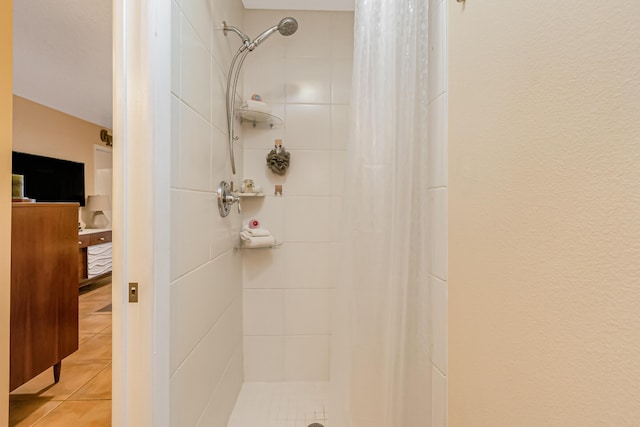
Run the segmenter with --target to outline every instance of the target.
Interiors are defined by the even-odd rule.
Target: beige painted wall
[[[9,354],[10,259],[11,243],[10,235],[11,229],[11,191],[10,187],[12,131],[12,1],[1,1],[0,6],[0,389],[5,391],[0,393],[0,425],[4,425],[8,420]]]
[[[546,0],[525,2],[466,2],[466,6],[450,3],[449,130],[450,156],[449,231],[449,418],[451,427],[514,426],[636,426],[640,419],[640,66],[640,2],[565,1]]]
[[[85,195],[94,194],[94,145],[107,146],[100,139],[99,133],[102,127],[15,95],[13,101],[14,114],[13,149],[17,151],[85,163]]]

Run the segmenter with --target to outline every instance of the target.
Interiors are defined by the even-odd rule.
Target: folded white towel
[[[264,113],[269,114],[271,113],[271,109],[270,105],[266,103],[261,101],[256,101],[250,99],[246,101],[246,108],[249,110],[256,111]]]
[[[262,228],[250,228],[246,225],[243,231],[247,233],[251,236],[256,237],[270,236],[271,234],[269,230]]]
[[[244,232],[239,233],[245,247],[253,248],[264,247],[269,247],[274,245],[275,243],[274,237],[270,235],[266,236],[252,236],[247,233],[243,231]]]

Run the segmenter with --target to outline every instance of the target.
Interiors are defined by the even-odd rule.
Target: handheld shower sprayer
[[[254,47],[249,49],[252,50],[256,47],[266,39],[272,34],[277,31],[283,36],[287,36],[291,35],[297,31],[298,25],[297,21],[293,18],[287,17],[281,20],[278,25],[276,25],[266,30],[254,39],[251,45]]]
[[[235,98],[236,88],[240,70],[247,54],[253,50],[276,31],[285,37],[294,34],[298,28],[298,23],[293,17],[285,17],[276,25],[266,30],[256,37],[253,41],[237,27],[227,25],[223,20],[223,32],[226,37],[229,31],[237,34],[242,39],[242,44],[236,53],[231,62],[227,80],[226,99],[226,106],[230,157],[232,169],[232,174],[236,173],[233,142],[239,138],[234,134]]]

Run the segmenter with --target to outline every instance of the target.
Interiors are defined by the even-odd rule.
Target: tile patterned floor
[[[111,426],[111,313],[98,311],[111,303],[111,283],[97,288],[79,296],[79,350],[63,360],[60,380],[58,384],[53,383],[52,369],[47,370],[22,386],[10,393],[10,415],[9,426],[14,427],[34,426],[39,427],[78,426],[107,427]]]
[[[276,427],[306,427],[313,423],[320,423],[325,427],[329,427],[329,383],[323,382],[302,382],[300,383],[244,383],[227,427],[246,427],[253,426]]]

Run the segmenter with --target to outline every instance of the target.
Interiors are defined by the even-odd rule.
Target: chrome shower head
[[[249,50],[253,50],[256,47],[272,34],[277,31],[284,36],[289,36],[296,32],[298,25],[297,21],[291,17],[284,17],[279,23],[279,24],[268,29],[254,39],[249,48]]]
[[[288,36],[293,34],[297,31],[298,27],[298,22],[294,18],[290,17],[284,17],[279,23],[277,27],[278,31],[284,36]]]

